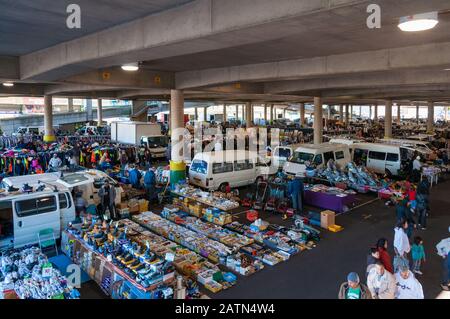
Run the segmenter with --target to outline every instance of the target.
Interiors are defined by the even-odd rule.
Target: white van
[[[105,173],[101,171],[93,169],[88,169],[77,172],[65,173],[61,176],[61,172],[48,173],[4,178],[0,187],[6,190],[11,186],[15,187],[20,189],[23,185],[25,183],[33,187],[38,186],[39,181],[48,183],[56,186],[59,188],[61,186],[71,190],[76,187],[83,192],[83,198],[90,204],[99,204],[100,200],[97,195],[100,188],[107,179],[116,189],[116,194],[115,203],[120,204],[123,190],[117,182]]]
[[[42,191],[30,193],[17,194],[2,192],[0,199],[0,250],[13,247],[15,248],[38,243],[38,233],[42,230],[52,228],[56,239],[60,237],[62,230],[71,222],[75,220],[75,208],[71,192],[66,188],[59,186],[57,190],[47,187]]]
[[[276,167],[283,167],[286,162],[293,154],[296,149],[302,145],[302,144],[298,143],[300,144],[294,144],[281,146],[276,146],[273,151],[272,153],[271,162],[272,160],[272,165]]]
[[[309,163],[317,168],[321,168],[325,166],[330,159],[333,159],[336,165],[343,168],[345,165],[351,161],[350,149],[348,145],[342,144],[323,143],[318,145],[310,144],[305,144],[296,149],[291,158],[283,165],[283,170],[286,174],[300,176],[305,176],[307,164]]]
[[[360,143],[352,145],[353,151],[353,161],[359,165],[364,165],[369,169],[380,174],[386,174],[389,176],[398,176],[400,171],[407,163],[414,153],[413,149],[399,145],[393,145],[370,143]]]
[[[207,152],[196,154],[189,169],[189,182],[194,185],[210,190],[219,190],[223,191],[228,184],[231,187],[237,187],[249,185],[264,179],[265,174],[270,174],[269,168],[265,166],[259,166],[257,153],[240,150],[225,150],[227,151]]]
[[[428,159],[433,152],[431,143],[424,141],[407,140],[401,139],[377,139],[376,141],[377,143],[393,145],[397,145],[413,149],[418,152],[421,156],[427,159]]]
[[[14,136],[20,136],[18,137],[25,135],[38,135],[44,132],[44,127],[33,127],[29,126],[31,127],[20,127],[13,133],[11,134]]]

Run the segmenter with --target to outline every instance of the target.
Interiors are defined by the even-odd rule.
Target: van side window
[[[386,161],[393,162],[398,162],[399,158],[399,155],[394,153],[387,153],[387,156]]]
[[[335,159],[337,160],[344,159],[345,157],[344,152],[342,151],[339,151],[335,152]]]
[[[60,209],[63,209],[68,208],[68,202],[67,195],[65,194],[58,194]]]
[[[213,174],[220,174],[224,173],[233,172],[233,163],[214,163],[213,166]]]
[[[0,204],[0,240],[9,237],[13,235],[13,214],[12,205],[11,201],[1,201]]]
[[[386,158],[386,153],[382,152],[380,152],[370,151],[369,154],[369,158],[372,159],[376,160],[380,160],[384,161]]]
[[[234,170],[237,171],[241,171],[246,170],[253,169],[253,163],[248,160],[244,160],[246,161],[238,161],[234,162]]]
[[[24,217],[56,211],[57,209],[56,200],[55,196],[47,196],[49,197],[44,197],[36,199],[31,199],[19,201],[15,203],[16,212],[19,217]]]
[[[334,154],[331,150],[331,152],[326,152],[322,155],[324,155],[324,162],[327,163],[329,163],[327,162],[331,159],[334,160],[335,158],[334,159]]]

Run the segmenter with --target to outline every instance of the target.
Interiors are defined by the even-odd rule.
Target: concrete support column
[[[204,120],[206,123],[207,119],[207,113],[208,107],[204,107],[203,121]]]
[[[428,104],[428,112],[427,127],[427,131],[429,132],[433,132],[434,130],[434,103],[430,101]]]
[[[386,100],[385,107],[385,138],[392,138],[392,100]]]
[[[445,106],[444,109],[444,121],[447,122],[448,120],[448,106]]]
[[[265,123],[267,123],[268,117],[268,104],[265,104],[264,107],[264,119]]]
[[[416,104],[416,121],[419,122],[420,118],[420,104]]]
[[[54,134],[53,127],[53,111],[52,96],[50,95],[45,95],[44,98],[44,125],[45,129],[44,136],[44,142],[48,142],[50,143],[56,141],[56,138]]]
[[[377,120],[378,118],[378,105],[376,105],[378,104],[374,105],[374,120]]]
[[[369,119],[372,119],[372,105],[369,105]]]
[[[239,106],[237,103],[235,106],[235,120],[238,121],[239,119]]]
[[[301,125],[305,125],[305,105],[304,103],[300,103],[300,123]]]
[[[103,120],[102,102],[102,100],[100,99],[98,99],[97,116],[97,125],[100,126],[102,124]]]
[[[347,105],[345,105],[345,124],[348,128],[350,121],[350,107],[347,103]]]
[[[171,90],[170,111],[170,128],[172,144],[171,153],[171,160],[175,162],[182,162],[183,160],[174,144],[181,142],[181,137],[175,132],[176,130],[184,127],[184,95],[182,90]]]
[[[273,103],[270,107],[270,115],[271,121],[274,121],[275,117],[274,111],[274,107]]]
[[[252,127],[252,104],[249,102],[248,101],[245,105],[245,117],[246,127],[248,128]]]
[[[350,121],[354,120],[353,119],[353,105],[351,105],[350,108]]]
[[[74,112],[73,103],[73,98],[68,98],[68,112]]]
[[[401,120],[401,108],[400,104],[398,104],[397,109],[397,118],[396,120],[397,124],[400,124]]]
[[[332,119],[332,113],[331,115],[332,107],[331,105],[328,105],[327,114],[327,119],[330,120]]]
[[[345,105],[341,104],[339,106],[339,118],[340,122],[342,122],[343,124],[344,120],[344,106]]]
[[[323,118],[322,99],[319,97],[314,97],[314,144],[321,144],[323,139]]]
[[[198,121],[199,120],[198,115],[198,108],[196,107],[194,107],[194,121]]]
[[[225,103],[223,106],[223,122],[225,123],[227,120],[227,106]]]
[[[86,102],[86,121],[92,121],[93,117],[92,103],[92,99],[87,99]]]

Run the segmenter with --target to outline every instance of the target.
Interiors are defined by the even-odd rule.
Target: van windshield
[[[300,152],[294,152],[294,154],[290,161],[291,162],[299,164],[305,164],[305,162],[311,162],[314,157],[314,154],[310,153]]]
[[[277,148],[274,155],[277,156],[285,158],[289,158],[291,155],[291,150],[287,148]]]
[[[158,136],[154,137],[148,137],[147,139],[149,148],[150,147],[156,147],[167,146],[168,144],[168,137],[166,136]]]
[[[89,179],[84,176],[80,174],[73,174],[69,175],[65,175],[65,176],[60,178],[61,180],[70,185],[76,184],[82,182],[86,181]]]
[[[191,165],[190,170],[201,174],[206,174],[207,172],[208,165],[206,161],[200,160],[194,160]]]

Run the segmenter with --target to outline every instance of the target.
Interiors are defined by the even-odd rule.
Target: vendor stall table
[[[138,283],[121,269],[115,265],[102,255],[94,251],[81,239],[66,231],[63,231],[61,238],[61,246],[64,253],[76,263],[74,253],[71,254],[69,248],[76,242],[80,252],[82,251],[87,252],[92,254],[92,260],[90,269],[83,269],[97,283],[106,294],[115,297],[112,293],[112,287],[114,283],[123,280],[123,284],[127,286],[136,299],[153,299],[153,292],[162,284],[174,284],[175,273],[171,273],[165,276],[162,281],[154,284],[148,287],[144,287]],[[101,266],[93,274],[94,264],[97,261]],[[109,283],[107,287],[105,287],[105,280]]]
[[[208,206],[217,208],[223,211],[229,211],[235,209],[239,207],[239,205],[236,201],[235,205],[231,206],[226,206],[218,204],[216,204],[204,198],[190,195],[189,194],[179,193],[175,191],[171,191],[171,194],[182,197],[187,198],[191,200],[193,200]]]
[[[351,194],[346,194],[346,196],[338,196],[333,194],[329,194],[321,192],[316,192],[308,190],[305,190],[304,197],[305,204],[317,207],[334,211],[338,213],[345,212],[349,206],[356,202],[356,196]]]

